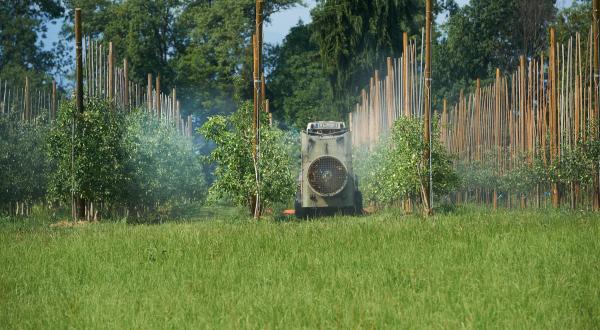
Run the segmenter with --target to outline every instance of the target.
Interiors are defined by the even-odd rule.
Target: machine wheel
[[[362,215],[363,213],[363,197],[361,192],[359,191],[355,191],[354,198],[355,199],[354,204],[354,210],[356,215]]]
[[[301,219],[302,219],[306,217],[306,213],[304,208],[302,207],[300,199],[300,193],[298,193],[296,194],[296,198],[294,201],[294,206],[295,214],[296,218]]]

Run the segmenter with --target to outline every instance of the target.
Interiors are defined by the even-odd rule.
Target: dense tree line
[[[185,112],[191,112],[202,117],[219,113],[230,113],[235,110],[237,102],[250,96],[252,58],[251,39],[254,28],[255,0],[225,1],[201,0],[159,0],[155,1],[137,0],[116,1],[98,0],[68,0],[66,6],[71,14],[73,8],[79,7],[83,9],[84,33],[100,40],[112,41],[117,52],[117,60],[128,59],[131,69],[130,79],[144,84],[148,73],[161,76],[161,86],[166,90],[176,86]],[[265,18],[268,22],[270,14],[297,4],[300,0],[277,0],[266,2]],[[62,32],[67,37],[72,36],[72,19],[70,15]]]
[[[52,51],[44,50],[43,38],[47,32],[49,22],[60,18],[65,12],[59,0],[34,0],[28,1],[12,0],[0,1],[0,80],[22,81],[24,76],[28,75],[32,84],[37,87],[51,82],[51,74],[58,62]]]
[[[494,77],[496,68],[500,68],[501,72],[511,72],[518,66],[520,54],[529,58],[537,56],[547,48],[547,31],[555,16],[554,0],[523,1],[519,0],[477,0],[470,3],[452,13],[446,23],[439,28],[440,36],[434,49],[434,72],[436,96],[452,98],[458,96],[460,89],[470,88],[478,77],[484,80]]]
[[[185,112],[204,118],[210,115],[233,113],[238,103],[251,97],[251,37],[254,30],[254,0],[159,0],[155,1],[135,0],[45,0],[25,1],[10,0],[0,3],[0,78],[17,79],[28,73],[35,83],[49,83],[49,74],[63,71],[73,66],[68,56],[63,56],[72,46],[72,9],[79,6],[83,10],[85,34],[99,41],[113,41],[117,60],[129,59],[131,80],[144,83],[148,73],[160,76],[164,90],[176,86]],[[268,94],[275,117],[285,126],[301,127],[308,121],[316,119],[341,119],[351,109],[360,90],[368,84],[368,80],[374,69],[382,69],[387,56],[402,56],[402,33],[406,31],[411,38],[418,36],[423,25],[424,2],[420,0],[396,0],[374,1],[352,0],[320,0],[311,13],[313,22],[306,24],[300,22],[279,45],[268,47],[266,65]],[[590,20],[590,0],[576,1],[573,6],[558,11],[553,0],[473,0],[461,8],[452,0],[437,0],[434,7],[435,14],[447,16],[435,29],[433,55],[434,96],[439,99],[446,97],[452,100],[461,89],[470,88],[477,77],[485,80],[492,77],[496,66],[506,72],[515,68],[520,55],[537,56],[547,47],[547,28],[556,25],[559,42],[575,32],[586,33]],[[41,40],[51,21],[64,18],[61,42],[51,51],[44,50]],[[298,4],[302,0],[275,0],[266,2],[265,19],[269,20],[272,14]]]
[[[420,35],[424,16],[423,1],[378,1],[329,0],[320,2],[312,12],[313,21],[309,24],[301,24],[292,30],[281,45],[274,49],[270,89],[276,117],[288,124],[301,127],[309,120],[334,117],[341,119],[351,110],[361,89],[368,86],[368,82],[375,69],[384,70],[385,58],[389,56],[398,57],[402,55],[402,32],[408,32],[410,39]],[[459,95],[461,88],[467,91],[474,86],[474,81],[479,78],[485,81],[494,77],[496,67],[507,73],[515,69],[521,55],[531,58],[537,56],[548,47],[548,27],[555,25],[559,41],[565,40],[576,32],[586,35],[591,21],[591,5],[589,0],[577,1],[570,7],[558,10],[553,0],[524,1],[520,0],[472,0],[461,8],[453,0],[445,1],[434,1],[434,15],[445,15],[445,20],[434,28],[433,57],[433,98],[439,100],[445,97],[451,102]]]

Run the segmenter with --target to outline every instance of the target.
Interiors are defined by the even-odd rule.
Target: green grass
[[[400,216],[392,212],[358,218],[341,217],[302,222],[249,221],[213,218],[157,225],[130,225],[123,223],[105,223],[77,228],[49,228],[46,222],[29,220],[0,222],[0,328],[315,328],[399,327],[407,328],[600,328],[600,219],[598,215],[554,212],[515,211],[496,213],[480,209],[459,209],[454,214],[440,215],[431,220]]]

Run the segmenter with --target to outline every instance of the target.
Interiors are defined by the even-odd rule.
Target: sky
[[[284,38],[292,27],[297,25],[298,21],[301,20],[305,23],[311,23],[310,10],[316,6],[316,0],[305,0],[305,6],[296,6],[291,8],[274,14],[271,18],[271,22],[264,27],[264,41],[272,44],[281,43]]]

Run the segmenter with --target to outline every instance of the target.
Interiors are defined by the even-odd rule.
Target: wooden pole
[[[128,62],[126,58],[124,58],[123,61],[123,73],[124,87],[123,85],[124,91],[124,97],[123,104],[126,111],[130,110],[129,89],[128,67]]]
[[[260,193],[259,189],[260,185],[260,171],[258,167],[259,161],[259,148],[260,112],[259,108],[262,104],[264,97],[264,91],[260,90],[265,86],[261,80],[262,74],[261,66],[262,58],[262,48],[263,0],[256,0],[255,21],[255,32],[253,40],[253,75],[254,79],[253,86],[254,101],[253,114],[253,155],[255,164],[257,191],[252,204],[255,218],[260,218],[261,212],[260,197]]]
[[[2,97],[3,97],[2,109],[2,113],[8,113],[10,110],[8,106],[7,91],[7,82],[5,79],[4,84],[4,89]],[[1,88],[1,84],[0,86]]]
[[[255,13],[256,17],[256,32],[257,54],[258,68],[257,77],[261,80],[260,85],[261,88],[258,97],[258,107],[262,106],[265,98],[264,96],[265,92],[264,88],[263,65],[262,57],[263,39],[263,0],[256,0],[256,9]]]
[[[496,160],[497,174],[500,175],[502,174],[501,167],[501,161],[502,157],[501,146],[502,140],[501,142],[500,117],[500,110],[501,100],[500,102],[501,94],[501,82],[500,69],[498,68],[496,69],[495,92],[495,105],[494,124],[495,138],[496,156]],[[497,209],[498,204],[497,203],[498,194],[497,187],[494,187],[493,196],[493,208]]]
[[[381,108],[380,104],[381,104],[380,96],[381,96],[379,88],[379,83],[380,79],[379,74],[379,70],[375,70],[373,82],[374,82],[374,87],[372,92],[374,93],[374,114],[373,112],[374,126],[373,143],[377,143],[380,133],[380,119],[381,111],[380,113]]]
[[[270,103],[268,99],[265,99],[265,107],[264,111],[267,113],[271,113],[270,110]]]
[[[108,57],[108,91],[107,95],[110,102],[113,102],[114,96],[114,90],[115,86],[114,77],[114,63],[113,46],[112,42],[109,42]]]
[[[599,130],[598,127],[600,120],[600,113],[599,109],[600,105],[600,72],[599,68],[600,24],[600,0],[593,0],[592,3],[593,11],[592,9],[593,53],[593,77],[594,81],[593,86],[594,92],[592,97],[594,110],[593,109],[594,118],[596,121],[594,129],[594,139],[598,139]],[[600,209],[600,180],[598,168],[598,163],[600,160],[597,160],[594,167],[594,178],[593,209],[596,211]]]
[[[56,119],[57,109],[57,87],[56,82],[57,81],[53,80],[52,85],[52,94],[50,112],[50,120],[52,121]]]
[[[156,102],[156,107],[157,117],[160,121],[162,115],[161,102],[160,82],[160,74],[157,74],[156,81],[156,88],[155,92]]]
[[[172,110],[171,121],[174,122],[179,119],[176,118],[177,102],[177,93],[175,88],[173,88],[172,91]]]
[[[525,131],[526,123],[526,95],[525,97],[526,89],[526,77],[525,56],[521,55],[519,59],[519,96],[520,100],[519,105],[519,138],[519,148],[521,155],[524,155],[526,150],[526,129]],[[525,208],[525,194],[520,192],[521,208]]]
[[[557,67],[556,63],[555,36],[555,29],[550,27],[550,50],[549,69],[550,91],[550,148],[551,164],[554,165],[558,163],[558,145],[559,141],[558,136],[558,122],[557,99],[557,75],[556,71]],[[552,203],[554,208],[559,208],[560,194],[557,182],[552,182],[551,185]]]
[[[83,94],[83,72],[82,49],[82,40],[81,17],[81,9],[77,8],[75,11],[75,29],[76,51],[76,106],[77,110],[81,115],[84,111]],[[73,220],[82,219],[85,215],[85,200],[78,195],[77,197],[72,199],[72,208]],[[75,158],[74,151],[72,157]]]
[[[404,91],[404,116],[409,117],[411,112],[410,105],[410,100],[409,93],[410,95],[409,80],[408,73],[409,69],[409,65],[408,58],[409,60],[408,49],[408,33],[403,31],[403,58],[402,56],[403,62],[403,84],[402,84]]]
[[[257,120],[258,116],[258,107],[259,103],[258,96],[258,85],[259,87],[258,78],[258,68],[259,64],[258,59],[257,40],[256,33],[253,37],[253,79],[254,77],[253,86],[253,108],[252,123],[253,135],[252,148],[253,158],[256,159],[257,153],[257,136],[258,124]]]
[[[385,125],[386,130],[390,130],[393,124],[394,104],[394,90],[393,63],[391,57],[387,57],[387,65],[386,86],[386,90],[385,88],[386,94],[386,127]]]
[[[260,98],[260,107],[262,107],[264,112],[268,112],[266,109],[265,100],[266,102],[266,94],[265,96],[266,89],[266,85],[265,80],[264,73],[261,72],[260,81],[261,79]],[[260,70],[262,71],[262,67]]]
[[[102,44],[99,44],[98,49],[98,62],[98,72],[97,76],[98,80],[97,83],[99,91],[99,93],[98,93],[100,97],[106,97],[106,89],[104,85],[105,81],[104,72],[104,65],[106,60],[104,58],[104,53],[103,49],[104,49]]]
[[[425,41],[425,86],[423,96],[424,115],[423,122],[423,139],[425,148],[423,154],[423,165],[428,168],[429,178],[427,179],[427,184],[422,185],[422,195],[423,211],[426,216],[432,215],[431,199],[432,187],[432,176],[430,163],[431,159],[430,150],[430,142],[431,92],[431,51],[430,47],[431,41],[431,21],[432,17],[431,6],[431,0],[426,0],[426,18]]]
[[[148,73],[147,78],[147,111],[152,114],[153,106],[153,86],[152,88],[153,81],[153,77],[151,73]]]
[[[177,127],[178,132],[180,132],[181,126],[181,121],[180,106],[180,102],[175,98],[174,97],[175,107],[175,116],[174,120],[176,124],[176,129]]]
[[[30,93],[30,87],[29,78],[27,75],[25,78],[24,99],[24,120],[25,122],[29,122],[31,118],[31,105],[30,100],[31,102]]]
[[[474,153],[475,154],[474,159],[480,161],[481,137],[480,133],[481,133],[480,119],[481,113],[481,82],[480,78],[476,78],[475,102],[474,113],[473,128],[475,148]],[[479,191],[476,191],[476,198],[479,198]]]

